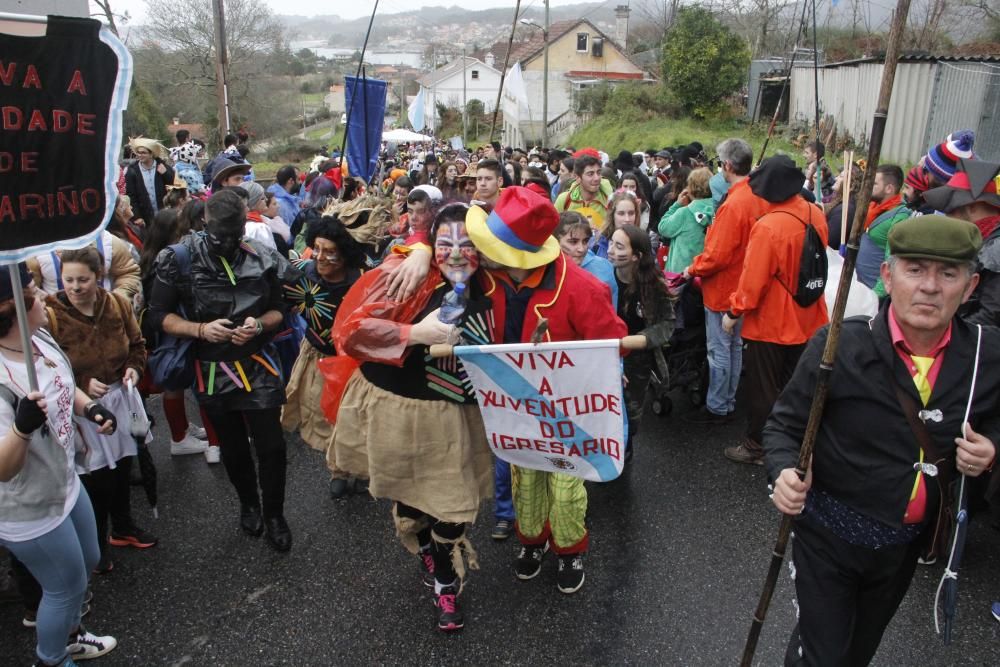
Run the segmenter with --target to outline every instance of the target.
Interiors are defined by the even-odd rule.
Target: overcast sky
[[[288,0],[257,0],[267,5],[277,14],[292,14],[306,16],[334,14],[349,19],[370,15],[376,0],[296,0],[292,2]],[[472,10],[507,7],[512,11],[516,5],[515,0],[379,0],[379,14],[397,13],[428,6],[457,6]],[[116,13],[128,12],[134,22],[141,23],[145,14],[146,0],[111,0],[111,4]],[[522,10],[530,6],[540,8],[544,6],[543,0],[521,0]],[[550,6],[573,4],[582,0],[550,0]],[[608,0],[607,4],[611,5],[618,4],[619,0]]]

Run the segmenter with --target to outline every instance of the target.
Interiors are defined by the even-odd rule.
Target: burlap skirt
[[[420,510],[440,520],[455,523],[474,522],[480,501],[493,496],[493,463],[478,406],[457,404],[449,401],[422,400],[406,398],[381,389],[367,381],[359,369],[350,379],[344,392],[327,457],[328,462],[353,475],[370,477],[370,493],[377,498],[389,498]]]
[[[281,424],[284,429],[290,431],[298,430],[303,441],[314,449],[325,453],[329,445],[333,430],[320,406],[324,383],[324,379],[317,366],[317,361],[324,357],[306,340],[302,340],[300,352],[292,368],[286,390],[286,403],[282,409]]]

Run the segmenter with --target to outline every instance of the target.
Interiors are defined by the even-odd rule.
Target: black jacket
[[[826,492],[857,511],[891,526],[900,527],[914,481],[914,463],[919,460],[919,446],[903,413],[885,370],[890,367],[893,379],[920,405],[919,396],[910,374],[892,346],[886,306],[870,321],[862,317],[845,320],[829,385],[829,391],[813,455],[813,488]],[[796,465],[829,327],[823,327],[811,339],[788,385],[777,400],[763,432],[765,463],[773,480],[784,469]],[[954,467],[955,437],[959,435],[970,388],[976,348],[977,329],[957,317],[953,319],[952,336],[926,410],[940,410],[942,421],[926,420],[926,426],[946,461],[936,465]],[[984,326],[975,393],[969,420],[974,430],[998,444],[1000,440],[1000,351],[1000,330]],[[928,507],[928,518],[935,508]]]
[[[134,213],[145,222],[148,226],[152,225],[155,211],[142,177],[141,168],[138,161],[129,165],[125,173],[126,194],[129,196]],[[158,205],[155,210],[162,208],[162,203],[166,193],[166,185],[174,183],[174,170],[159,159],[155,159],[156,166],[163,164],[166,170],[163,174],[156,172],[154,176],[154,186]]]
[[[980,277],[980,282],[968,302],[958,312],[970,323],[1000,326],[1000,225],[998,225],[984,241],[983,245],[978,255],[978,270]]]

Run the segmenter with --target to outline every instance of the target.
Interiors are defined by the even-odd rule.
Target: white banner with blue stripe
[[[517,466],[567,474],[593,481],[610,481],[619,476],[623,468],[625,448],[621,367],[619,355],[619,339],[535,344],[520,344],[456,347],[453,352],[461,361],[474,388],[485,426],[487,441],[496,456]]]

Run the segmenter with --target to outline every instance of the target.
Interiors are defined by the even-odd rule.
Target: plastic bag
[[[844,315],[846,317],[862,315],[873,317],[878,311],[878,299],[874,291],[862,283],[853,276]],[[843,259],[837,251],[831,248],[827,248],[828,266],[828,276],[824,294],[827,304],[828,312],[832,315],[839,285],[843,264]]]
[[[317,366],[324,380],[320,406],[328,421],[332,424],[336,422],[339,406],[348,381],[360,364],[357,360],[347,356],[338,355],[322,358],[317,361]]]
[[[435,290],[445,280],[434,266],[414,295],[404,302],[389,299],[386,295],[389,281],[388,272],[404,260],[401,255],[392,254],[377,268],[362,275],[345,296],[339,308],[333,328],[333,337],[339,355],[348,355],[362,361],[370,361],[398,366],[403,364],[408,348],[402,336],[402,326],[412,323],[427,304]]]
[[[135,387],[129,379],[125,385],[124,389],[126,402],[130,416],[130,432],[133,437],[145,440],[150,433],[151,425],[140,395]]]

